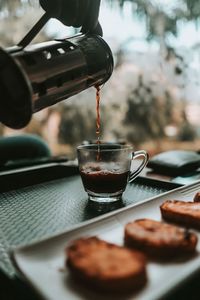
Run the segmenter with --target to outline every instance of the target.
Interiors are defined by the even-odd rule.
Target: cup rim
[[[117,143],[106,143],[94,144],[95,143],[91,144],[81,145],[77,146],[77,150],[97,151],[98,151],[99,148],[97,147],[100,147],[100,151],[108,152],[128,150],[132,150],[133,152],[133,148],[132,146],[127,144],[125,145],[124,145]],[[118,148],[113,148],[116,147]]]

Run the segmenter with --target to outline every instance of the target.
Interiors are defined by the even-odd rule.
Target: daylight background
[[[115,67],[112,77],[103,87],[101,91],[101,140],[129,142],[137,149],[145,149],[152,155],[159,152],[171,149],[185,149],[200,150],[200,7],[200,2],[196,0],[102,0],[99,20],[103,29],[105,39],[112,49],[115,61]],[[38,135],[47,141],[54,155],[66,155],[70,158],[75,158],[75,147],[84,141],[96,141],[95,128],[96,110],[95,89],[91,88],[58,104],[35,114],[27,127],[22,130],[15,131],[1,125],[0,134],[4,136],[30,133]],[[5,47],[16,44],[39,18],[43,13],[37,0],[0,0],[0,46]],[[34,41],[34,43],[68,36],[74,33],[74,29],[64,26],[56,20],[51,20]]]

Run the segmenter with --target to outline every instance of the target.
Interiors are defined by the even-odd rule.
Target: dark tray
[[[1,187],[0,199],[0,269],[6,273],[12,279],[15,275],[15,270],[9,258],[8,252],[11,247],[28,244],[56,234],[69,228],[73,225],[84,221],[106,212],[117,209],[154,196],[173,189],[181,185],[178,184],[160,181],[143,177],[139,177],[132,183],[128,185],[123,197],[123,201],[115,206],[107,206],[103,211],[101,207],[95,208],[88,202],[87,195],[83,188],[77,167],[55,164],[41,166],[4,173],[0,176],[0,189]]]

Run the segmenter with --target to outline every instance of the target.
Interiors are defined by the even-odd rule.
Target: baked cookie
[[[70,246],[66,248],[66,252],[67,258],[66,263],[74,277],[85,283],[91,288],[103,291],[118,292],[127,292],[141,288],[147,282],[146,267],[146,260],[143,254],[142,254],[137,251],[133,251],[126,248],[115,245],[102,240],[96,237],[91,237],[87,238],[81,238],[73,242]]]
[[[186,227],[190,227],[198,229],[200,229],[200,202],[187,202],[175,200],[166,200],[160,207],[161,212],[163,219],[179,224],[181,224]]]
[[[191,233],[187,230],[174,225],[168,224],[161,222],[149,219],[139,219],[127,224],[125,227],[125,245],[138,249],[144,252],[150,256],[158,259],[179,257],[189,253],[193,253],[195,250],[197,242],[197,236],[193,233]]]

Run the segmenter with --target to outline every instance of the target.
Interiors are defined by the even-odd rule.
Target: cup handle
[[[140,151],[136,151],[132,153],[132,160],[140,156],[144,157],[143,158],[142,162],[141,163],[137,169],[133,172],[130,172],[130,174],[129,181],[127,182],[131,183],[141,172],[147,164],[149,159],[149,157],[148,153],[144,150],[138,150]]]

